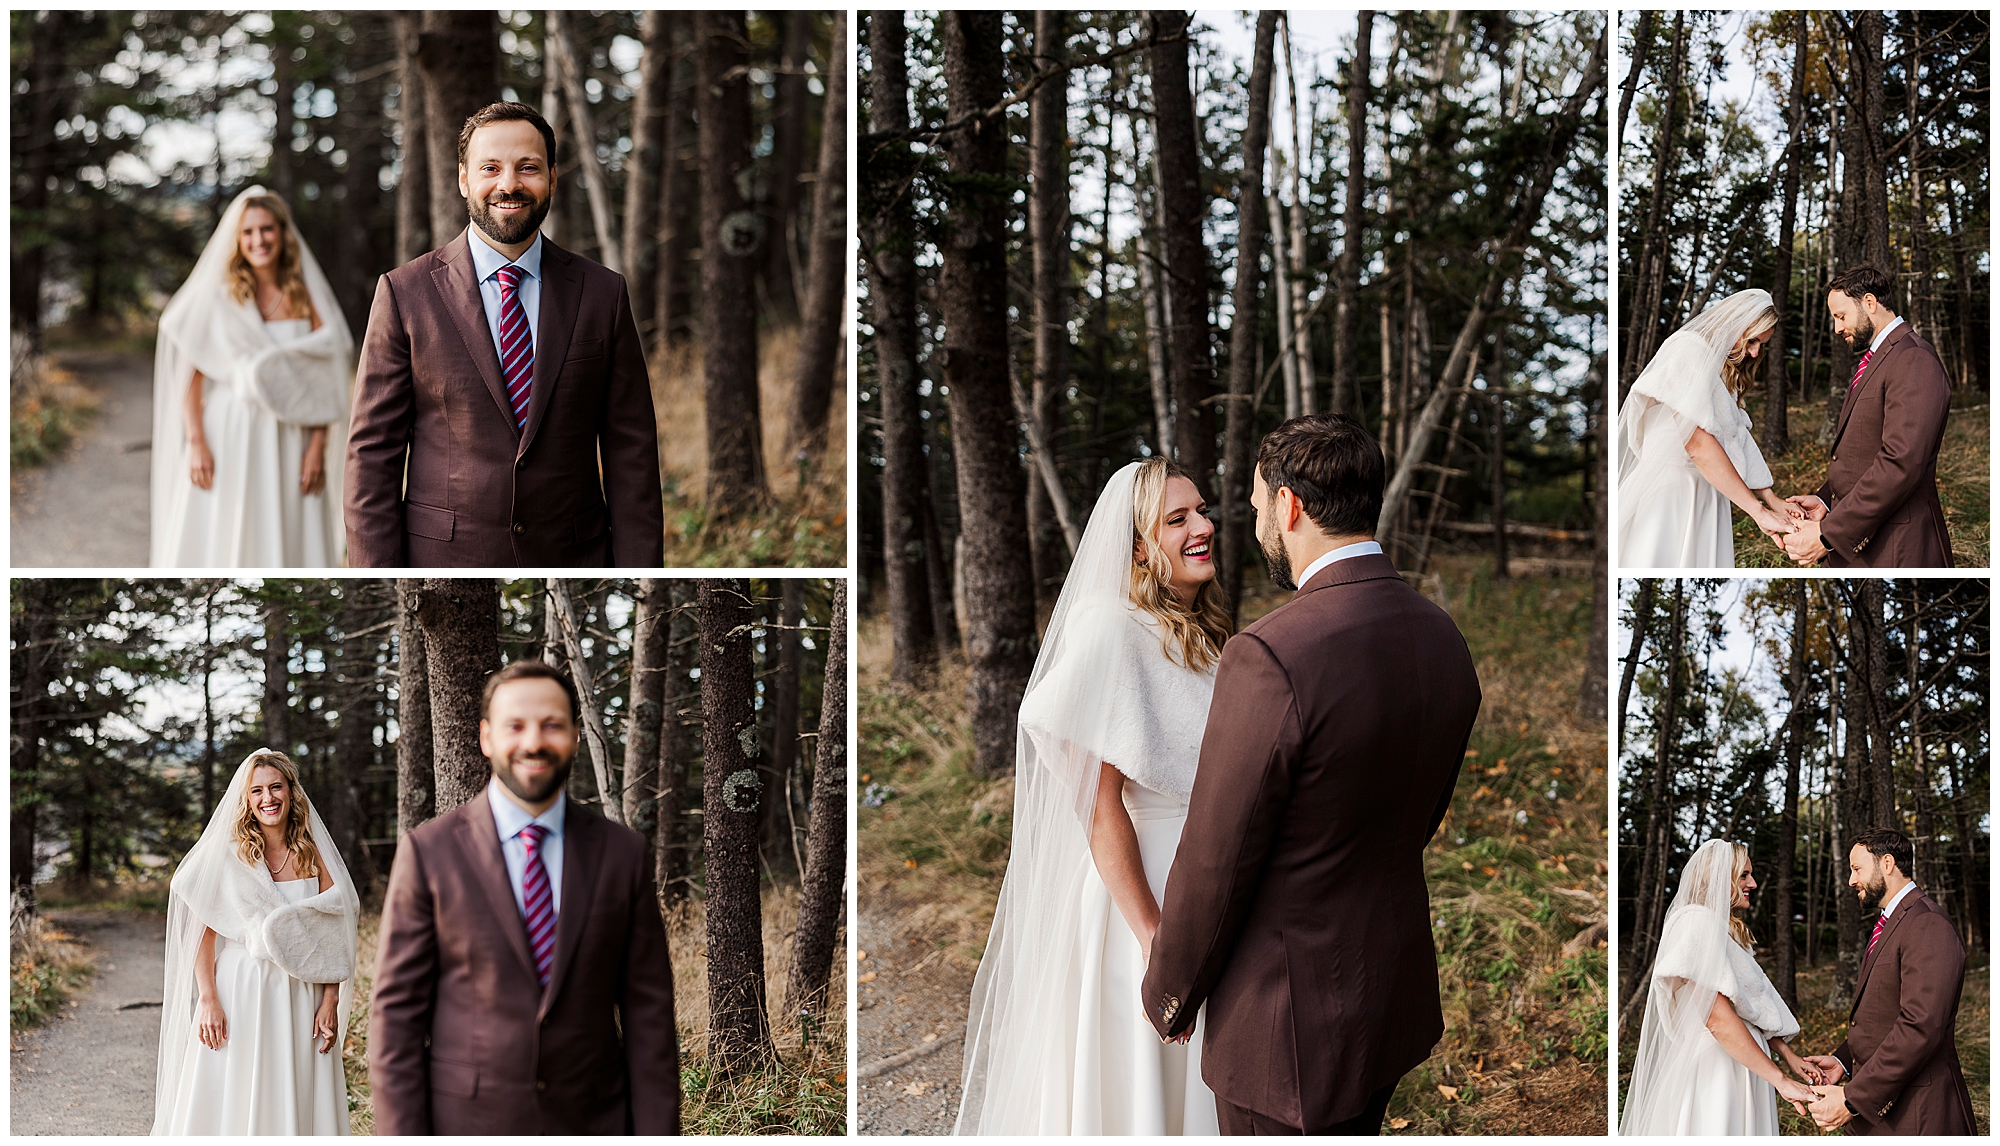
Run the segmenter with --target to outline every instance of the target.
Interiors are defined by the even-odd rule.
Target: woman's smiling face
[[[283,774],[278,768],[268,765],[258,765],[253,769],[246,797],[254,815],[261,825],[277,826],[285,823],[291,797],[291,792]]]
[[[1172,563],[1168,587],[1184,600],[1190,601],[1201,585],[1214,579],[1216,575],[1212,544],[1215,526],[1206,513],[1206,505],[1193,482],[1183,477],[1175,476],[1168,479],[1164,493],[1160,523],[1154,539]]]

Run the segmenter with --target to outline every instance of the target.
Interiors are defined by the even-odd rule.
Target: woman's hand
[[[1788,1077],[1781,1076],[1775,1085],[1780,1097],[1795,1104],[1803,1103],[1808,1105],[1818,1100],[1819,1094],[1806,1085]]]
[[[310,430],[300,472],[300,488],[302,496],[312,496],[321,492],[324,487],[325,471],[324,463],[327,434],[326,427],[315,427]]]
[[[313,1032],[317,1051],[322,1054],[329,1053],[338,1041],[337,1018],[338,990],[334,989],[325,992],[314,1017]],[[324,1045],[319,1044],[323,1038]]]
[[[227,1021],[218,1000],[214,995],[203,993],[198,1000],[196,1011],[197,1034],[201,1042],[210,1049],[219,1049],[227,1042]]]
[[[1788,514],[1775,511],[1767,507],[1759,506],[1751,515],[1758,528],[1767,534],[1775,537],[1796,532],[1798,528],[1798,521]]]
[[[191,481],[198,488],[204,490],[212,490],[214,473],[214,462],[212,454],[205,440],[199,437],[189,439],[188,448],[188,462]]]

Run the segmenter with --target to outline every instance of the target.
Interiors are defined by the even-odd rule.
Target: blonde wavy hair
[[[307,801],[300,787],[297,769],[289,757],[279,752],[267,750],[253,756],[249,762],[254,781],[254,770],[261,766],[273,767],[282,774],[288,790],[286,817],[283,827],[285,841],[292,854],[300,878],[317,878],[320,873],[320,861],[311,837]],[[264,837],[254,812],[250,796],[250,784],[246,784],[242,806],[239,811],[235,831],[239,855],[247,864],[266,866]]]
[[[1750,852],[1744,843],[1732,842],[1731,899],[1731,908],[1729,925],[1731,937],[1746,950],[1755,952],[1754,935],[1740,913],[1741,909],[1735,907],[1735,898],[1742,877],[1750,865]]]
[[[1777,320],[1776,308],[1767,306],[1751,321],[1726,357],[1722,376],[1731,395],[1740,401],[1750,384],[1755,367],[1753,359],[1748,358],[1747,349],[1749,342],[1775,327]]]
[[[1216,580],[1201,584],[1190,607],[1170,590],[1171,557],[1157,540],[1165,513],[1165,495],[1170,479],[1177,477],[1193,481],[1193,474],[1162,456],[1142,461],[1134,479],[1134,545],[1146,558],[1132,563],[1130,597],[1133,603],[1159,619],[1163,627],[1162,647],[1168,658],[1196,672],[1204,672],[1219,659],[1222,646],[1233,633],[1233,626]]]
[[[261,208],[271,213],[279,224],[282,238],[273,268],[277,282],[285,298],[288,318],[311,318],[315,312],[303,274],[300,247],[288,208],[282,199],[273,195],[261,195],[246,199],[243,214],[254,208]],[[242,252],[240,234],[227,265],[227,277],[232,298],[239,303],[251,302],[256,296],[256,280],[253,268]]]

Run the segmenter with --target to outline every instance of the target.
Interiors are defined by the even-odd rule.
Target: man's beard
[[[1886,882],[1879,874],[1870,882],[1865,883],[1859,893],[1859,900],[1865,912],[1879,912],[1887,893]]]
[[[553,196],[538,201],[526,193],[496,195],[489,200],[469,200],[471,221],[489,238],[500,244],[509,245],[525,241],[540,227],[552,206]],[[529,203],[531,207],[524,217],[514,219],[511,223],[494,217],[491,212],[492,202]]]
[[[1859,320],[1860,325],[1850,328],[1848,340],[1850,347],[1857,349],[1867,348],[1872,341],[1876,332],[1876,328],[1871,318],[1864,316]]]
[[[503,760],[489,760],[493,773],[510,792],[526,804],[537,804],[549,799],[565,784],[572,770],[575,753],[559,758],[556,753],[549,751],[538,751],[529,753],[515,753]],[[525,785],[515,776],[513,764],[526,760],[544,760],[556,765],[540,785]]]
[[[1266,559],[1268,572],[1274,582],[1281,588],[1289,591],[1297,589],[1289,556],[1283,547],[1281,539],[1273,529],[1268,537],[1260,523],[1257,533],[1257,539]]]

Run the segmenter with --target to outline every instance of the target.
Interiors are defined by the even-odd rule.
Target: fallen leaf
[[[862,962],[869,959],[868,953],[864,951],[857,952],[857,962]]]
[[[923,1043],[930,1043],[936,1041],[938,1036],[934,1033],[930,1033],[925,1035],[920,1041]]]
[[[1490,866],[1482,866],[1479,870],[1489,878],[1498,875],[1497,868]]]
[[[909,1084],[902,1088],[902,1093],[906,1095],[917,1096],[923,1096],[926,1085],[924,1082],[918,1081]]]
[[[1460,1088],[1438,1084],[1437,1089],[1446,1100],[1451,1101],[1456,1101]]]
[[[1462,862],[1462,868],[1467,871],[1471,871],[1474,870],[1474,865],[1469,862]]]
[[[877,972],[871,971],[858,976],[857,982],[862,983],[868,983],[874,981],[877,977]]]
[[[1479,751],[1469,749],[1464,752],[1464,758],[1473,758],[1480,755]]]
[[[915,869],[918,867],[918,863],[913,859],[905,859],[905,865],[907,869]]]
[[[1389,1120],[1389,1128],[1393,1130],[1400,1130],[1408,1128],[1411,1124],[1411,1120],[1406,1118],[1394,1118]]]

